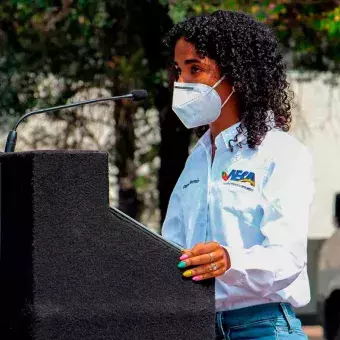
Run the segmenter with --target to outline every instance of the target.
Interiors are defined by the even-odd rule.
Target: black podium
[[[70,151],[8,153],[0,155],[1,177],[1,196],[0,323],[0,340],[102,340],[106,339],[133,340],[151,339],[168,340],[214,339],[214,280],[196,283],[189,279],[184,279],[177,267],[180,250],[119,211],[108,206],[108,167],[107,154],[102,152]]]

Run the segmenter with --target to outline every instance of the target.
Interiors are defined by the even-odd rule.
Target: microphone
[[[148,96],[148,94],[146,90],[142,89],[139,89],[131,91],[132,96],[132,100],[135,101],[140,101],[146,99]]]
[[[44,113],[55,111],[62,109],[70,108],[100,102],[106,101],[126,99],[130,99],[134,101],[140,101],[146,99],[148,95],[147,91],[143,89],[138,89],[136,90],[132,90],[131,93],[125,95],[110,97],[101,98],[63,105],[38,110],[29,112],[22,116],[16,123],[13,129],[9,133],[7,139],[5,148],[5,152],[14,152],[16,144],[17,137],[17,133],[16,131],[21,122],[29,116]]]

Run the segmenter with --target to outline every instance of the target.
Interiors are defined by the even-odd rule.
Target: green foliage
[[[328,32],[329,37],[335,39],[340,35],[340,7],[336,7],[334,10],[327,13],[325,15],[322,19],[316,21],[316,27],[327,32]]]
[[[80,80],[84,82],[84,86],[98,86],[107,88],[113,93],[120,93],[135,87],[146,87],[152,91],[153,87],[163,84],[155,74],[161,75],[162,61],[159,57],[161,36],[164,34],[162,29],[153,30],[154,46],[148,40],[153,24],[167,30],[170,25],[166,7],[149,0],[142,0],[132,6],[128,0],[105,1],[101,0],[77,0],[59,1],[43,1],[5,0],[0,3],[0,42],[1,46],[0,67],[0,115],[11,113],[16,114],[21,113],[26,109],[37,105],[39,100],[33,96],[38,84],[33,79],[39,75],[55,74],[64,79],[66,85],[59,97],[62,102],[74,94],[71,84]],[[51,104],[47,99],[39,101],[40,106]]]

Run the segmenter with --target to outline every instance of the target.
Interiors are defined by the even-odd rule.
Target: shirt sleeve
[[[231,267],[223,275],[217,278],[230,285],[241,287],[258,295],[264,297],[287,287],[298,277],[306,265],[307,261],[307,238],[310,206],[314,193],[314,186],[312,166],[312,158],[306,148],[290,162],[282,161],[274,164],[269,177],[263,188],[263,207],[264,213],[261,225],[261,231],[265,237],[263,243],[252,247],[248,249],[225,247],[230,257]]]
[[[170,198],[168,207],[166,217],[163,224],[161,233],[163,237],[167,240],[176,244],[183,248],[185,247],[185,233],[183,219],[182,208],[180,202],[180,197],[177,192],[178,182],[174,189]]]

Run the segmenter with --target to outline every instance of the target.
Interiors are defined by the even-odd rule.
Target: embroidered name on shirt
[[[254,172],[245,171],[241,170],[232,170],[229,174],[223,170],[222,174],[222,178],[226,183],[224,184],[228,184],[238,186],[250,191],[253,191],[255,186],[255,176]],[[242,184],[246,184],[246,183],[250,185],[250,187]]]
[[[194,183],[198,183],[199,181],[199,179],[195,180],[190,180],[190,182],[184,185],[183,184],[183,189],[187,188],[188,186]]]

